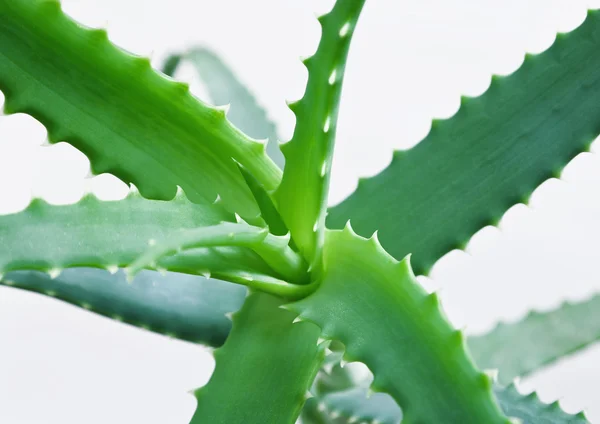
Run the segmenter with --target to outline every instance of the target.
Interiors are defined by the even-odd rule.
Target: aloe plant
[[[0,0],[0,88],[5,96],[5,113],[27,113],[47,127],[49,142],[69,142],[88,156],[94,173],[111,173],[131,185],[131,193],[122,201],[102,202],[90,194],[74,205],[54,206],[36,198],[23,212],[0,217],[0,270],[2,284],[51,296],[105,316],[169,336],[215,347],[216,368],[209,382],[194,393],[198,404],[191,423],[294,423],[299,417],[303,423],[571,423],[588,422],[583,414],[567,415],[557,404],[545,405],[534,394],[522,396],[511,382],[600,339],[600,324],[589,318],[598,307],[598,298],[545,313],[532,313],[518,323],[500,325],[486,335],[468,339],[462,331],[453,328],[443,314],[437,294],[424,291],[414,274],[426,274],[436,260],[452,249],[460,248],[482,227],[494,223],[515,203],[524,202],[534,189],[590,145],[600,131],[600,13],[590,10],[584,23],[570,34],[560,34],[551,47],[539,55],[528,55],[520,69],[507,77],[494,77],[488,92],[476,98],[462,98],[460,111],[450,119],[434,121],[429,135],[411,150],[398,151],[384,172],[360,182],[357,190],[338,206],[326,208],[339,105],[347,53],[365,0],[338,0],[332,10],[318,19],[323,33],[316,53],[304,61],[309,75],[304,98],[288,105],[297,118],[294,134],[278,151],[277,130],[251,94],[214,52],[199,48],[171,56],[159,73],[146,58],[133,56],[110,43],[105,30],[84,28],[65,15],[56,0]],[[214,103],[232,102],[232,109],[212,107],[191,95],[187,84],[172,78],[182,60],[192,63],[206,83]],[[362,362],[374,376],[360,378],[343,362]]]

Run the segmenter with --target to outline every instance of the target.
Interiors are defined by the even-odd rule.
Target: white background
[[[488,87],[491,73],[506,74],[518,68],[526,52],[541,52],[553,42],[556,31],[570,31],[584,20],[586,7],[600,7],[600,1],[566,0],[452,0],[368,0],[352,45],[343,95],[332,183],[332,202],[339,201],[354,189],[358,176],[374,175],[389,163],[392,150],[411,146],[427,134],[431,117],[450,117],[458,108],[460,94],[478,95]],[[207,349],[129,327],[44,297],[0,287],[0,422],[10,424],[188,423],[196,403],[186,392],[207,382],[214,363]],[[454,324],[476,334],[489,328],[498,320],[516,320],[532,308],[548,311],[566,299],[584,299],[600,289],[597,267],[600,257],[600,158],[595,153],[579,155],[565,170],[561,179],[548,181],[534,193],[529,206],[517,205],[504,216],[499,228],[487,228],[475,235],[466,252],[453,252],[442,258],[425,284],[431,288],[440,287],[445,308]],[[283,101],[301,98],[307,74],[297,58],[313,53],[320,35],[315,13],[324,13],[332,6],[331,0],[169,0],[63,0],[64,10],[88,26],[107,26],[112,41],[135,53],[150,55],[157,66],[168,52],[200,44],[216,49],[259,98],[279,126],[285,141],[291,136],[295,118]],[[70,145],[43,146],[46,132],[41,125],[25,115],[0,117],[0,213],[12,213],[25,208],[33,194],[54,203],[73,203],[88,189],[107,199],[123,197],[125,188],[111,176],[90,177],[88,161]],[[521,382],[522,391],[537,389],[546,402],[559,398],[569,412],[586,408],[592,421],[600,423],[600,348],[593,347]],[[187,68],[178,76],[189,80],[194,74]],[[196,82],[194,88],[201,97],[204,88]]]

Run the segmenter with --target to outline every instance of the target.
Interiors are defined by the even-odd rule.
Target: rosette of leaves
[[[241,81],[214,53],[200,47],[170,57],[162,72],[152,69],[148,59],[131,55],[110,43],[105,30],[85,28],[65,15],[56,0],[0,0],[0,88],[5,96],[5,113],[27,113],[47,127],[49,142],[67,141],[88,156],[94,173],[111,173],[132,186],[131,193],[122,201],[104,202],[88,195],[74,205],[54,206],[36,199],[22,212],[0,217],[0,270],[3,284],[52,296],[96,313],[177,338],[215,347],[216,368],[209,382],[195,392],[197,407],[191,423],[293,423],[299,418],[305,423],[585,423],[584,414],[568,415],[557,404],[545,405],[534,395],[521,395],[510,382],[598,340],[597,298],[578,304],[566,304],[551,313],[532,313],[516,324],[501,324],[488,334],[470,339],[445,320],[437,294],[426,292],[415,278],[449,250],[462,247],[481,227],[496,223],[508,208],[525,200],[538,185],[559,173],[576,154],[587,150],[600,130],[600,12],[590,11],[584,23],[570,34],[559,34],[554,44],[539,55],[528,55],[520,69],[506,77],[494,77],[488,91],[477,98],[462,98],[460,110],[450,119],[434,121],[430,133],[413,149],[396,152],[390,165],[378,175],[360,181],[357,190],[339,205],[328,209],[327,200],[340,97],[347,54],[365,0],[338,0],[332,10],[318,19],[323,33],[316,53],[304,61],[309,77],[303,99],[288,104],[297,119],[292,139],[279,147],[276,128]],[[191,95],[187,84],[172,78],[181,61],[194,63],[215,104],[231,103],[232,108],[213,107]],[[371,378],[357,378],[343,362],[363,362],[373,373]]]

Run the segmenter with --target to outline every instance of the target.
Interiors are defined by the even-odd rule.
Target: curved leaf
[[[490,332],[481,336],[469,337],[468,342],[470,352],[478,365],[483,368],[499,369],[499,381],[504,384],[509,384],[516,377],[523,377],[545,365],[592,344],[600,339],[600,318],[597,313],[600,309],[600,297],[598,295],[587,301],[578,303],[565,303],[559,308],[553,311],[542,313],[535,311],[531,312],[522,320],[513,324],[500,323]]]
[[[164,275],[155,271],[141,271],[131,282],[127,281],[124,272],[120,270],[114,274],[104,270],[89,268],[65,269],[60,275],[53,278],[44,273],[35,271],[14,271],[6,274],[0,284],[36,292],[53,297],[101,315],[171,337],[216,347],[223,344],[231,328],[231,322],[225,315],[240,309],[246,295],[246,288],[236,284],[206,279],[202,277],[169,272]]]
[[[285,306],[299,314],[299,319],[314,322],[322,328],[323,337],[339,340],[346,346],[346,360],[363,362],[374,374],[373,390],[388,392],[402,407],[406,422],[449,423],[508,423],[493,398],[491,378],[476,369],[465,350],[465,340],[462,332],[453,330],[441,312],[436,294],[427,295],[416,280],[406,259],[399,263],[383,250],[374,236],[370,241],[357,237],[348,226],[344,231],[328,231],[324,249],[324,272],[321,285],[314,293],[299,301]]]
[[[329,211],[327,223],[330,228],[342,228],[349,219],[359,235],[368,236],[378,229],[382,246],[398,260],[411,252],[415,272],[419,274],[428,272],[437,259],[452,249],[462,248],[474,233],[487,225],[495,225],[507,209],[516,203],[525,202],[534,189],[545,180],[558,175],[567,162],[588,148],[600,131],[600,11],[589,11],[586,21],[570,34],[559,34],[553,46],[539,55],[528,55],[520,69],[507,77],[494,77],[488,92],[477,98],[463,98],[458,112],[451,119],[434,121],[429,135],[415,147],[407,151],[396,152],[390,166],[375,177],[361,180],[355,193]]]
[[[54,273],[65,267],[98,267],[115,269],[129,264],[148,249],[149,244],[165,238],[173,232],[218,224],[224,220],[234,220],[232,216],[217,205],[201,205],[191,203],[181,194],[171,201],[148,200],[133,192],[124,200],[104,202],[91,195],[85,195],[76,205],[52,206],[37,198],[23,211],[15,214],[0,216],[0,273],[15,270],[39,270]],[[270,274],[274,273],[258,255],[245,248],[213,248],[209,249],[198,249],[160,260],[155,267],[173,270],[195,273],[207,270],[214,272],[235,270]]]
[[[337,122],[339,101],[341,92],[346,60],[351,38],[365,0],[337,0],[331,12],[319,18],[322,31],[322,37],[315,55],[303,61],[308,70],[308,81],[304,98],[289,105],[296,117],[296,126],[292,139],[281,147],[286,160],[282,182],[275,193],[275,198],[281,215],[290,230],[296,244],[311,264],[320,257],[324,234],[328,191]]]
[[[281,177],[281,171],[265,154],[263,144],[247,137],[227,121],[224,110],[209,107],[192,97],[186,84],[176,82],[153,70],[148,59],[135,57],[109,43],[106,31],[85,29],[64,15],[57,0],[16,0],[0,2],[0,88],[5,94],[5,112],[10,113],[24,112],[46,125],[50,142],[67,141],[82,151],[90,160],[94,173],[109,172],[127,182],[134,182],[144,197],[166,200],[175,196],[177,186],[181,186],[193,202],[212,202],[219,195],[227,208],[249,219],[257,218],[258,208],[235,162],[239,162],[269,190],[276,189]]]
[[[256,424],[272,423],[283,424],[294,424],[305,400],[305,395],[323,358],[323,345],[318,344],[320,332],[318,327],[309,323],[293,323],[295,314],[280,308],[282,301],[270,295],[255,293],[248,297],[241,310],[233,315],[233,329],[224,346],[215,352],[215,370],[209,382],[195,393],[198,405],[191,423],[229,424],[233,423]]]
[[[289,237],[271,235],[266,228],[251,226],[241,220],[237,223],[223,222],[217,225],[188,229],[172,233],[165,239],[156,241],[154,245],[150,247],[128,267],[128,272],[133,275],[140,270],[154,264],[165,256],[178,253],[185,249],[219,247],[229,246],[234,247],[244,247],[252,250],[285,279],[291,283],[306,282],[306,265],[302,258],[289,247]]]

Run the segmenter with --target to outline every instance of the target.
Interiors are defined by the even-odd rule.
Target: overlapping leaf
[[[76,204],[61,206],[50,205],[39,199],[34,200],[24,211],[15,214],[0,216],[0,273],[20,269],[38,270],[54,273],[65,267],[97,267],[114,269],[128,265],[152,244],[174,232],[218,224],[222,221],[235,218],[217,205],[202,205],[191,203],[181,194],[171,201],[154,201],[143,198],[133,191],[126,199],[119,201],[103,202],[88,194]],[[193,273],[235,270],[270,274],[272,270],[251,250],[240,248],[213,248],[209,249],[197,249],[160,260],[154,267]]]
[[[367,365],[374,375],[373,390],[388,392],[402,406],[406,422],[485,423],[507,423],[494,399],[491,389],[492,383],[488,375],[477,370],[466,353],[464,335],[459,331],[454,331],[443,316],[436,295],[427,295],[415,279],[407,259],[397,262],[382,249],[375,237],[369,240],[357,237],[348,226],[344,231],[328,231],[324,249],[324,272],[321,285],[312,295],[285,307],[298,313],[299,319],[314,322],[322,328],[323,337],[340,340],[346,347],[346,358],[350,361],[360,361]]]
[[[85,29],[64,15],[57,0],[16,0],[0,2],[0,88],[5,94],[5,111],[9,113],[24,112],[45,124],[50,142],[67,141],[85,153],[96,173],[110,172],[127,182],[133,182],[146,198],[169,199],[175,195],[177,186],[182,187],[193,202],[212,202],[219,195],[227,208],[249,219],[257,218],[258,208],[235,162],[240,162],[268,190],[276,189],[282,172],[265,154],[264,145],[245,136],[226,119],[224,111],[206,106],[191,95],[186,84],[175,82],[153,70],[148,59],[135,57],[115,47],[109,42],[105,31]]]
[[[206,48],[198,47],[189,50],[182,54],[169,57],[165,63],[163,70],[166,74],[173,76],[182,60],[192,64],[205,84],[212,103],[216,105],[230,105],[228,119],[240,128],[247,134],[257,139],[268,139],[267,150],[268,155],[282,168],[285,161],[279,147],[279,138],[275,123],[268,118],[267,113],[258,103],[256,99],[248,89],[218,55]]]
[[[61,274],[53,278],[45,273],[34,271],[15,271],[7,273],[0,282],[0,284],[36,292],[56,298],[101,315],[171,337],[216,347],[223,344],[230,331],[231,323],[226,314],[237,311],[241,307],[246,295],[246,289],[239,285],[197,276],[168,272],[164,274],[154,271],[143,270],[131,281],[127,280],[124,272],[120,270],[114,274],[105,270],[90,268],[65,269]]]

